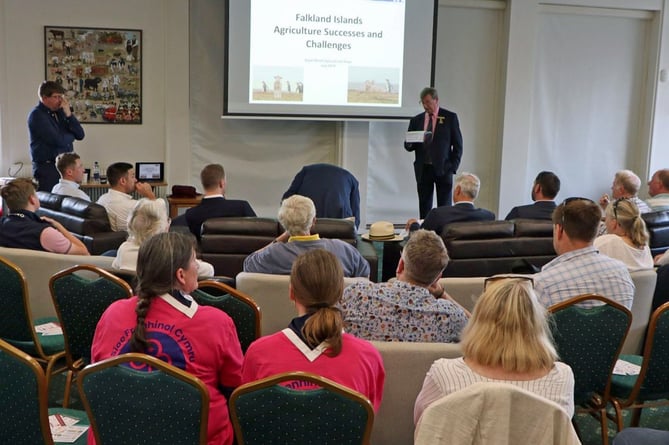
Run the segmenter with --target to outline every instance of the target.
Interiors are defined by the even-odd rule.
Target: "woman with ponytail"
[[[630,272],[638,270],[653,268],[653,259],[648,245],[649,237],[645,224],[635,203],[626,198],[620,198],[607,205],[605,213],[605,222],[607,234],[597,237],[594,242],[594,246],[603,254],[621,261],[627,266]]]
[[[293,263],[290,278],[290,299],[295,306],[298,317],[293,319],[287,328],[282,331],[259,339],[250,346],[245,355],[242,371],[242,382],[246,383],[283,372],[302,371],[313,373],[327,378],[350,388],[368,397],[377,411],[381,402],[385,373],[380,354],[370,343],[343,332],[344,323],[341,312],[336,306],[342,296],[344,283],[342,266],[335,255],[323,249],[315,249],[300,255]],[[312,389],[308,385],[299,389]]]
[[[144,242],[139,249],[137,264],[137,296],[115,302],[104,312],[97,326],[92,346],[92,362],[100,361],[110,357],[129,352],[138,352],[152,355],[197,377],[207,386],[210,397],[208,429],[208,445],[232,445],[234,435],[228,414],[226,395],[241,383],[241,366],[243,357],[233,320],[223,312],[213,307],[199,306],[189,295],[197,286],[197,264],[192,236],[174,232],[156,234]],[[94,443],[89,433],[89,444]]]

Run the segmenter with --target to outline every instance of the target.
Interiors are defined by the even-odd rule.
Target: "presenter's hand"
[[[409,232],[412,225],[412,224],[417,223],[418,223],[418,220],[414,218],[412,218],[407,221],[404,231]]]
[[[66,117],[70,117],[72,115],[72,111],[71,106],[66,96],[63,95],[61,102],[61,107],[65,113]]]

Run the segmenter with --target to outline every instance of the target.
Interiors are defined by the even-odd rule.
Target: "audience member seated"
[[[414,423],[417,424],[425,409],[432,403],[445,396],[479,382],[504,382],[512,384],[546,398],[560,405],[570,417],[574,414],[573,392],[574,388],[574,378],[571,368],[566,364],[559,362],[548,325],[546,310],[540,305],[532,288],[531,279],[494,279],[484,291],[475,305],[472,318],[464,331],[461,344],[463,357],[452,359],[440,359],[434,362],[427,374],[414,408]]]
[[[628,427],[619,432],[615,437],[613,441],[613,445],[665,445],[669,444],[669,431],[660,430],[648,428]]]
[[[312,235],[311,231],[316,221],[316,211],[312,199],[299,195],[293,195],[283,201],[278,213],[278,219],[285,232],[272,242],[263,248],[249,255],[244,261],[244,271],[248,272],[289,275],[295,259],[301,254],[309,250],[322,248],[334,253],[343,265],[345,277],[369,277],[370,271],[370,265],[354,246],[341,240],[335,239],[322,239],[316,234]]]
[[[293,180],[289,188],[282,196],[282,200],[294,195],[300,195],[308,197],[314,202],[316,209],[316,216],[320,218],[354,218],[356,227],[360,225],[360,201],[358,180],[347,170],[331,164],[319,163],[303,167]]]
[[[84,243],[77,238],[64,228],[62,224],[51,218],[44,216],[40,218],[35,212],[41,205],[36,193],[36,187],[30,178],[17,178],[2,187],[0,193],[10,212],[0,220],[0,246],[4,247],[19,248],[45,251],[63,254],[76,255],[90,255]]]
[[[119,162],[110,165],[107,169],[107,178],[110,187],[109,191],[99,197],[97,203],[105,207],[110,221],[111,229],[115,231],[127,230],[128,215],[137,202],[129,193],[136,192],[143,197],[154,200],[156,197],[152,189],[150,184],[138,182],[135,176],[134,167],[130,163]]]
[[[419,230],[412,234],[402,251],[396,273],[397,280],[385,283],[358,282],[345,289],[341,304],[347,332],[364,339],[379,341],[434,342],[450,343],[459,341],[460,335],[467,322],[469,314],[449,296],[438,282],[448,262],[448,255],[441,237],[432,231]]]
[[[543,266],[541,271],[534,276],[535,289],[541,303],[547,307],[579,295],[589,293],[597,293],[618,302],[629,309],[632,305],[635,288],[627,268],[622,262],[600,253],[593,245],[601,217],[600,207],[593,201],[583,198],[568,198],[556,208],[553,214],[553,244],[558,257]]]
[[[653,211],[669,210],[669,169],[662,169],[655,172],[648,184],[650,198],[646,201]]]
[[[208,219],[218,217],[255,217],[256,214],[247,201],[241,200],[230,200],[225,198],[226,187],[227,185],[224,168],[219,164],[209,164],[203,168],[200,174],[201,181],[204,191],[204,195],[200,204],[185,211],[185,219],[191,232],[199,239],[203,222]]]
[[[651,207],[637,196],[641,186],[641,180],[635,173],[630,170],[621,170],[616,173],[611,188],[611,198],[606,194],[602,195],[599,201],[601,207],[604,211],[609,204],[611,199],[617,199],[626,198],[633,202],[637,207],[640,213],[647,213],[651,211]]]
[[[605,212],[605,222],[607,234],[595,238],[593,245],[600,253],[619,260],[623,262],[631,272],[638,270],[653,269],[653,260],[648,243],[649,237],[645,224],[634,202],[627,198],[620,198],[607,205]]]
[[[444,226],[454,222],[485,221],[495,221],[495,214],[488,210],[474,207],[474,201],[477,197],[480,189],[480,180],[476,175],[462,171],[455,179],[455,185],[453,193],[453,200],[454,204],[435,208],[430,211],[423,222],[420,228],[427,230],[432,230],[440,235]],[[418,223],[416,219],[410,219],[406,225],[408,230],[415,230],[419,228]]]
[[[156,234],[167,232],[169,228],[169,221],[165,207],[161,201],[142,198],[136,204],[129,214],[128,225],[128,240],[123,243],[117,251],[116,256],[112,264],[113,268],[126,271],[136,271],[139,250],[141,245],[147,240]],[[214,275],[214,269],[212,265],[204,261],[196,260],[197,264],[197,273],[198,277],[210,277]]]
[[[284,330],[261,338],[252,343],[245,355],[242,371],[242,382],[246,383],[280,373],[292,371],[305,371],[325,377],[365,395],[377,412],[382,400],[385,373],[381,356],[372,344],[343,332],[343,320],[340,310],[335,307],[341,299],[344,285],[343,272],[340,261],[332,253],[322,249],[315,249],[300,255],[294,262],[290,276],[289,297],[295,306],[297,315]],[[300,389],[312,389],[301,385]]]
[[[554,200],[560,190],[560,179],[553,172],[547,171],[542,171],[537,176],[533,184],[531,192],[531,197],[533,204],[514,207],[507,215],[505,220],[510,220],[522,218],[527,219],[533,219],[550,220],[556,205]]]
[[[58,184],[53,186],[51,193],[70,196],[90,201],[90,197],[84,191],[79,188],[84,176],[84,168],[79,155],[73,152],[60,154],[56,159],[56,167],[61,176]]]
[[[139,251],[137,266],[137,296],[113,303],[103,314],[97,326],[92,346],[92,362],[97,362],[126,352],[138,352],[153,355],[199,378],[207,387],[210,399],[207,443],[231,445],[233,441],[233,429],[228,416],[227,397],[241,382],[242,351],[232,319],[221,310],[206,306],[199,306],[188,294],[197,288],[197,268],[193,238],[188,234],[170,232],[155,235],[142,244]],[[89,433],[89,444],[93,443],[93,436]]]

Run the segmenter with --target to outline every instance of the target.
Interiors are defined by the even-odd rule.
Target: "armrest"
[[[127,238],[128,234],[124,231],[117,232],[100,232],[93,235],[89,235],[82,237],[78,236],[85,244],[91,255],[99,255],[107,251],[117,249]]]
[[[378,269],[378,255],[376,250],[372,242],[366,242],[359,239],[357,243],[356,247],[359,252],[368,262],[370,266],[370,281],[375,282],[379,282]]]

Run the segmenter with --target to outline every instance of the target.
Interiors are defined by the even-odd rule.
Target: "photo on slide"
[[[400,105],[400,97],[399,85],[400,69],[389,67],[371,67],[349,66],[348,94],[347,103],[366,104],[383,104],[385,105],[392,104]]]
[[[253,69],[251,87],[251,102],[303,102],[304,85],[303,82],[304,75],[302,67],[268,66],[255,66]]]

